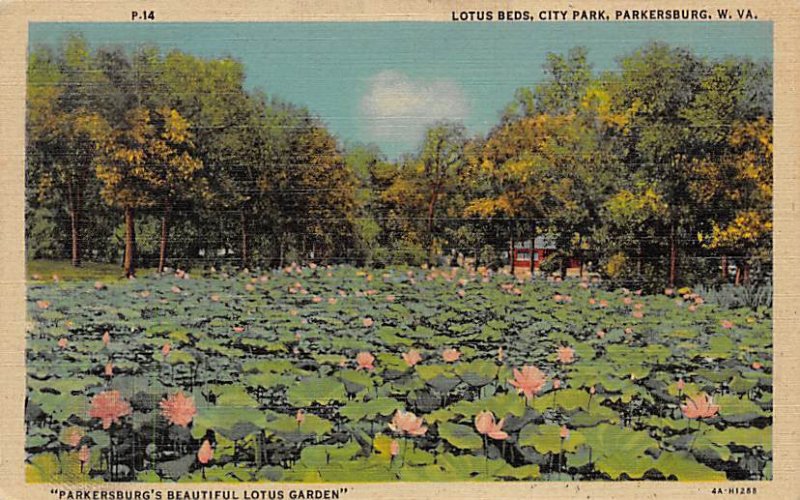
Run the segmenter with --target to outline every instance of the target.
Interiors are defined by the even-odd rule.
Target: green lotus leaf
[[[705,465],[700,463],[692,456],[685,452],[673,452],[669,453],[662,453],[654,463],[654,468],[661,472],[668,479],[673,477],[680,481],[725,481],[727,478],[725,472],[715,470]]]
[[[482,438],[471,427],[450,422],[442,422],[437,425],[438,432],[440,437],[459,449],[472,450],[481,449],[484,443]]]
[[[540,425],[528,424],[520,432],[518,440],[518,444],[522,446],[532,446],[540,453],[544,454],[548,453],[573,452],[586,441],[581,432],[576,430],[570,430],[568,438],[564,439],[560,438],[561,426],[557,425]]]
[[[734,395],[725,395],[714,398],[714,403],[720,406],[719,414],[725,421],[736,423],[747,422],[768,414],[755,403],[746,397],[738,397]]]
[[[366,402],[351,401],[339,409],[339,414],[353,421],[357,421],[366,418],[372,420],[379,416],[387,416],[391,415],[397,410],[403,409],[404,405],[398,400],[388,397],[379,397]]]
[[[335,401],[340,402],[346,400],[346,391],[343,383],[333,378],[316,377],[304,378],[288,389],[286,395],[288,400],[293,406],[302,408],[317,403],[325,405]]]
[[[497,377],[499,367],[491,360],[475,360],[468,363],[461,363],[456,366],[454,371],[464,382],[473,387],[481,387],[493,381]]]
[[[644,453],[650,449],[658,449],[659,443],[646,432],[639,431],[608,424],[601,424],[595,427],[585,428],[582,432],[587,443],[596,457],[595,466],[598,470],[607,474],[613,479],[618,479],[623,472],[630,478],[640,478],[652,465],[653,459]]]
[[[301,423],[298,424],[296,415],[267,414],[265,428],[276,433],[290,433],[313,434],[320,436],[329,433],[333,428],[333,423],[328,420],[308,412],[306,412]]]
[[[715,428],[705,432],[703,436],[713,443],[722,446],[734,445],[750,447],[751,448],[760,447],[765,451],[770,452],[772,449],[772,427],[766,427],[762,429],[751,427],[727,427],[723,431]]]
[[[218,432],[230,439],[239,439],[259,429],[264,429],[266,425],[265,414],[257,409],[247,407],[227,406],[210,406],[208,407],[197,407],[197,413],[193,418],[191,434],[193,438],[198,439],[204,437],[208,429]],[[246,430],[244,424],[250,424],[252,430],[241,436],[239,435]]]
[[[246,390],[243,386],[239,385],[228,384],[226,385],[215,385],[209,387],[210,392],[214,393],[217,398],[215,403],[219,406],[237,407],[250,408],[257,408],[259,404]]]

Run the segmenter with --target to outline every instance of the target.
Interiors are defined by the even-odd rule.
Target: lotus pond
[[[466,270],[403,268],[375,270],[294,266],[261,274],[246,272],[155,275],[107,284],[92,281],[30,282],[28,289],[26,440],[28,482],[177,481],[283,481],[288,482],[589,480],[673,479],[682,480],[770,479],[772,464],[772,310],[726,309],[710,303],[687,288],[648,296],[584,281],[519,281],[510,275]]]

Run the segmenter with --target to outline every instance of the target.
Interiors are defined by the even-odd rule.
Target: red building
[[[532,248],[530,240],[522,242],[516,242],[513,255],[514,268],[538,270],[541,262],[549,255],[556,251],[556,246],[552,240],[543,236],[536,236],[533,247]],[[579,268],[581,264],[579,259],[571,256],[568,260],[568,268]]]

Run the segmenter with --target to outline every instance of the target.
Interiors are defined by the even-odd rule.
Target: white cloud
[[[446,79],[425,80],[415,79],[401,72],[395,71],[383,71],[370,78],[368,88],[361,101],[361,113],[365,132],[370,139],[380,142],[386,141],[408,145],[414,144],[420,140],[427,126],[438,120],[466,120],[469,109],[467,99],[459,85],[454,81]]]

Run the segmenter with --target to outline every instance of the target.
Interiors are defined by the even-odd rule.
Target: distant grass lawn
[[[57,275],[60,280],[72,281],[79,280],[88,280],[110,282],[124,280],[123,268],[117,264],[86,262],[82,263],[81,267],[74,267],[69,260],[28,260],[26,266],[26,274],[28,281],[37,282],[49,282],[53,280],[53,275]],[[137,276],[149,274],[155,270],[148,268],[143,268],[136,271]]]

